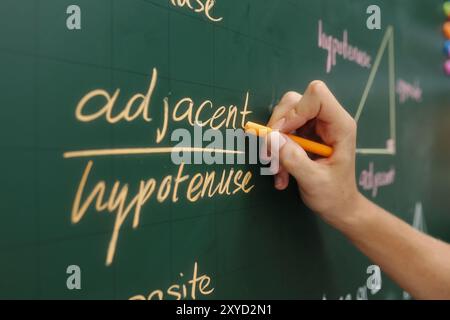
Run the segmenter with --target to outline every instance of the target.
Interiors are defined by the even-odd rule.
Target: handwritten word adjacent
[[[326,64],[326,72],[330,73],[332,69],[336,64],[336,59],[338,55],[342,57],[345,60],[354,62],[360,66],[366,68],[370,68],[371,66],[372,57],[368,53],[348,44],[348,31],[344,29],[342,41],[330,35],[327,35],[323,30],[323,25],[322,20],[319,20],[318,27],[318,47],[328,51],[328,54]]]
[[[215,5],[216,1],[214,0],[170,0],[170,2],[173,6],[178,7],[186,7],[193,11],[197,13],[204,13],[205,16],[210,20],[214,22],[218,22],[223,20],[223,16],[218,18],[213,17],[211,12]]]
[[[136,194],[130,195],[129,184],[117,181],[109,188],[104,180],[96,183],[91,190],[87,190],[88,181],[94,164],[93,161],[88,161],[77,190],[72,209],[71,220],[73,224],[78,224],[84,217],[90,208],[97,212],[105,212],[116,215],[111,239],[107,250],[106,265],[111,265],[113,261],[121,228],[128,217],[132,214],[133,224],[133,229],[138,229],[140,222],[140,218],[144,205],[153,197],[157,202],[162,203],[166,201],[178,202],[181,188],[185,188],[183,195],[189,202],[196,202],[204,198],[211,198],[216,195],[230,196],[239,193],[249,193],[254,187],[251,183],[252,175],[250,171],[245,172],[241,170],[225,169],[219,174],[213,171],[202,174],[198,173],[191,176],[184,174],[184,164],[179,165],[177,176],[169,175],[165,176],[159,183],[153,178],[139,181]]]
[[[391,185],[394,183],[395,179],[396,171],[394,167],[391,167],[390,170],[383,172],[375,172],[374,163],[370,161],[368,170],[363,170],[360,175],[359,180],[359,185],[366,191],[372,191],[372,197],[374,198],[377,196],[379,188]]]
[[[218,130],[224,128],[243,128],[247,121],[247,117],[252,113],[249,109],[249,93],[247,92],[243,100],[243,105],[240,109],[237,105],[223,106],[217,106],[209,99],[196,103],[192,98],[186,97],[176,100],[172,107],[168,97],[164,98],[162,102],[163,112],[163,120],[160,128],[157,128],[155,135],[157,144],[162,142],[170,128],[171,123],[186,122],[191,126],[197,125],[202,127],[207,126],[213,129]],[[87,123],[103,119],[112,124],[116,124],[120,122],[133,122],[139,120],[150,123],[152,119],[150,115],[151,111],[152,98],[157,85],[158,77],[158,73],[157,69],[153,69],[150,82],[146,93],[137,93],[131,96],[125,106],[117,106],[116,103],[122,89],[118,88],[112,93],[102,89],[93,90],[82,97],[76,107],[75,114],[76,119],[81,122]],[[213,115],[206,115],[207,110],[211,111]]]
[[[402,104],[408,101],[409,100],[420,103],[422,100],[422,90],[419,83],[417,82],[414,84],[409,83],[401,79],[398,79],[396,87],[396,91],[399,97],[399,102]]]
[[[168,287],[167,290],[158,289],[151,292],[148,296],[142,295],[136,295],[128,299],[131,300],[164,300],[168,298],[178,300],[185,300],[189,299],[196,300],[198,296],[207,296],[213,293],[214,289],[211,285],[211,277],[206,274],[199,276],[198,271],[198,264],[199,263],[195,262],[194,267],[193,274],[191,278],[186,282],[182,283],[176,283]],[[180,273],[180,278],[184,277],[184,273]]]

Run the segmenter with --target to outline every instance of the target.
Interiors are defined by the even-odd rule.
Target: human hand
[[[275,130],[269,140],[274,141],[278,139],[278,143],[271,145],[271,154],[279,156],[280,167],[275,176],[275,187],[279,190],[287,189],[289,182],[289,173],[296,179],[302,199],[310,208],[332,225],[336,225],[344,221],[353,210],[349,209],[360,198],[355,179],[355,156],[357,127],[355,121],[340,104],[324,83],[320,81],[312,81],[303,95],[295,92],[289,92],[285,94],[279,104],[275,107],[268,126]],[[312,129],[327,145],[333,147],[334,151],[332,157],[314,160],[297,144],[283,134],[295,131],[307,131]]]

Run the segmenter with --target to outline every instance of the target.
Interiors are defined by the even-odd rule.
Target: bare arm
[[[450,245],[419,232],[403,221],[392,215],[365,198],[361,195],[350,210],[352,218],[335,226],[346,235],[361,251],[373,261],[401,287],[417,299],[450,299]]]
[[[284,190],[288,186],[290,174],[297,180],[301,197],[307,205],[327,222],[345,235],[367,256],[403,288],[417,299],[450,299],[450,245],[419,232],[407,224],[363,197],[356,188],[355,172],[356,123],[335,98],[323,82],[316,81],[311,83],[303,95],[293,92],[286,94],[274,111],[268,125],[284,134],[314,124],[315,132],[328,144],[334,147],[334,154],[329,159],[311,160],[305,151],[286,136],[277,132],[272,133],[279,142],[272,146],[272,155],[276,155],[281,164],[280,169],[275,178],[275,189]]]

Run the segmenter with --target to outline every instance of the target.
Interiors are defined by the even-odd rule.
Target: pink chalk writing
[[[375,172],[374,163],[370,162],[368,170],[363,170],[360,175],[359,180],[359,186],[363,188],[363,190],[368,191],[372,191],[372,197],[375,198],[378,194],[379,188],[388,186],[393,184],[395,180],[396,171],[394,167],[391,167],[390,170],[383,172]]]
[[[366,68],[370,68],[372,59],[370,55],[354,46],[348,45],[348,34],[347,30],[343,30],[343,37],[342,41],[330,35],[327,35],[323,30],[323,25],[322,20],[319,20],[318,27],[318,44],[319,48],[323,49],[328,51],[328,54],[326,64],[326,72],[330,73],[332,69],[336,64],[336,60],[337,56],[341,56],[345,60],[354,62],[362,67]]]
[[[400,78],[397,82],[396,89],[397,95],[398,93],[400,103],[402,104],[408,101],[408,100],[412,100],[416,102],[421,102],[422,100],[422,90],[419,83],[415,81],[415,84],[411,84],[401,79]]]

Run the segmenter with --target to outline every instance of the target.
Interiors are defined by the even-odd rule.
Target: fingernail
[[[282,182],[282,178],[281,177],[277,175],[276,177],[275,175],[275,187],[281,187]]]
[[[283,118],[281,119],[276,122],[275,123],[272,127],[273,130],[281,130],[283,127],[286,121],[286,118]]]

